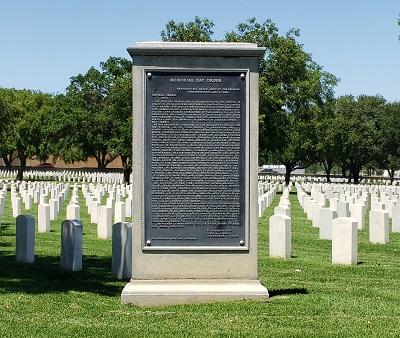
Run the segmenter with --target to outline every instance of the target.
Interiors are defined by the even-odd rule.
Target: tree
[[[251,42],[267,48],[265,56],[260,62],[260,125],[260,160],[264,163],[273,161],[285,165],[286,169],[285,183],[289,184],[290,174],[295,169],[311,165],[315,160],[315,130],[314,125],[316,114],[328,101],[333,99],[333,88],[339,80],[331,74],[323,71],[321,67],[312,60],[311,55],[304,52],[302,46],[295,41],[300,31],[292,29],[284,36],[279,36],[277,27],[269,20],[260,24],[254,18],[237,26],[237,31],[226,34],[226,40],[232,42]]]
[[[18,169],[17,179],[22,181],[24,171],[26,167],[27,158],[36,158],[40,160],[47,159],[51,152],[51,147],[46,132],[46,128],[47,122],[51,120],[49,117],[49,113],[53,104],[53,99],[51,95],[39,92],[24,90],[7,89],[2,91],[3,100],[5,98],[7,108],[8,120],[3,125],[1,140],[2,148],[2,154],[10,155],[16,153],[20,161],[20,165]]]
[[[112,90],[109,95],[108,100],[110,114],[114,113],[121,114],[121,118],[115,120],[117,133],[114,133],[109,141],[110,153],[119,154],[122,163],[125,182],[129,183],[132,163],[132,87],[131,66],[129,62],[129,71],[125,67],[123,73],[115,62],[108,62],[107,68],[114,74],[115,78]]]
[[[383,108],[386,100],[379,96],[368,96],[362,95],[357,98],[351,95],[346,95],[338,98],[336,106],[336,117],[334,122],[337,132],[335,137],[336,151],[340,158],[341,163],[348,168],[355,184],[358,184],[360,180],[360,173],[364,165],[370,162],[373,158],[373,150],[377,139],[376,124],[377,117]]]
[[[331,172],[335,164],[336,163],[340,163],[337,154],[335,135],[337,131],[337,127],[335,124],[335,100],[331,100],[325,104],[324,109],[319,110],[317,117],[315,121],[316,143],[315,145],[317,161],[322,164],[325,170],[326,174],[327,182],[331,182]]]
[[[100,63],[100,71],[92,67],[84,75],[80,74],[71,78],[71,82],[65,96],[57,98],[57,108],[54,112],[55,117],[52,129],[52,135],[56,145],[54,154],[68,163],[85,160],[90,157],[95,157],[99,169],[105,169],[107,165],[123,154],[131,155],[127,148],[128,142],[123,143],[123,150],[120,142],[115,141],[122,137],[124,140],[131,139],[131,129],[126,127],[131,115],[132,86],[131,79],[131,62],[122,58],[111,57],[105,62]],[[63,140],[60,139],[59,135],[63,135]]]
[[[224,39],[228,42],[247,42],[256,43],[260,46],[266,47],[265,57],[260,60],[260,131],[260,162],[274,161],[286,165],[286,184],[290,179],[290,173],[300,166],[309,166],[314,160],[313,140],[315,136],[313,125],[313,118],[320,107],[333,97],[333,86],[339,81],[332,75],[322,71],[322,68],[312,61],[311,55],[304,52],[301,45],[294,40],[299,36],[299,31],[292,29],[284,36],[279,36],[277,26],[270,20],[259,23],[253,18],[244,23],[237,24],[236,30],[226,34]],[[171,20],[161,34],[164,41],[211,41],[213,23],[206,19],[201,20],[197,16],[194,22],[176,24]]]
[[[171,20],[166,24],[165,29],[161,31],[161,36],[163,41],[182,42],[210,42],[213,34],[212,28],[214,27],[214,23],[207,19],[201,19],[196,16],[194,21],[191,21],[185,24],[181,22],[177,23],[173,20]]]
[[[381,110],[376,122],[376,130],[377,136],[374,143],[374,160],[379,164],[381,169],[387,170],[391,183],[393,183],[395,171],[400,170],[400,131],[398,127],[400,124],[400,102],[395,102],[393,103],[386,103],[385,106],[381,105]]]
[[[14,91],[12,90],[0,88],[0,118],[2,122],[0,125],[0,153],[5,165],[7,170],[11,170],[12,162],[16,158],[15,153],[15,147],[11,137],[12,133],[14,115],[13,112],[13,108],[11,103],[13,102]]]
[[[88,127],[87,121],[90,119],[90,112],[74,105],[74,101],[68,96],[61,94],[56,96],[54,106],[51,115],[52,117],[51,122],[48,127],[49,136],[53,145],[53,156],[56,158],[60,158],[66,163],[73,163],[77,161],[85,161],[87,160],[90,149],[86,149],[87,145],[85,133]]]

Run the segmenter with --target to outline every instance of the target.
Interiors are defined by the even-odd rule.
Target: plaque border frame
[[[250,69],[236,68],[194,68],[172,67],[166,67],[148,66],[142,69],[143,90],[142,101],[142,114],[141,118],[142,124],[142,134],[143,140],[145,140],[146,128],[146,81],[147,73],[153,71],[161,72],[204,73],[229,73],[236,72],[245,74],[245,81],[246,89],[245,96],[246,100],[245,105],[245,129],[246,133],[245,138],[245,198],[244,243],[242,246],[197,246],[193,245],[183,246],[164,246],[146,245],[145,238],[146,221],[145,204],[145,189],[142,189],[142,199],[141,206],[142,210],[141,231],[141,235],[142,251],[177,251],[181,252],[185,251],[189,252],[196,251],[210,252],[231,251],[249,251],[250,223]],[[146,143],[143,141],[142,150],[142,176],[141,186],[145,187],[145,172],[146,150]]]

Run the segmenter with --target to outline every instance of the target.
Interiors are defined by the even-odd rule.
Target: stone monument
[[[268,298],[268,292],[258,279],[257,245],[258,209],[257,203],[258,183],[258,67],[265,50],[254,44],[238,43],[143,42],[127,49],[133,61],[133,167],[132,260],[132,278],[123,290],[121,296],[122,303],[147,306]]]

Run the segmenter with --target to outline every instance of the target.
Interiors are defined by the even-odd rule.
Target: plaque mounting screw
[[[244,246],[244,241],[242,240],[239,242],[240,246]]]
[[[148,79],[151,79],[152,78],[152,74],[153,73],[149,72],[147,74]]]
[[[147,246],[151,246],[151,241],[149,240],[147,240],[146,244]]]
[[[241,73],[240,77],[243,81],[245,78],[245,74],[243,73]]]

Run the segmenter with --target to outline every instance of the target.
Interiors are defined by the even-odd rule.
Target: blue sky
[[[299,40],[304,46],[305,51],[312,54],[314,60],[327,71],[340,78],[341,82],[336,88],[336,95],[381,95],[389,101],[400,101],[400,27],[396,24],[400,13],[400,0],[248,0],[147,0],[1,0],[0,5],[0,87],[38,90],[51,93],[63,93],[70,82],[70,77],[86,72],[91,66],[98,67],[100,62],[114,56],[129,58],[126,47],[141,41],[156,41],[161,39],[160,34],[169,20],[180,22],[192,21],[194,17],[207,18],[215,23],[213,39],[223,39],[225,32],[234,30],[237,24],[253,17],[260,22],[270,19],[277,25],[282,35],[292,28],[299,28],[301,35]]]

